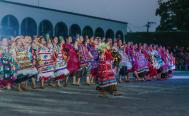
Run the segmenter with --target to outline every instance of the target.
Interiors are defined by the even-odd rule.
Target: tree
[[[189,4],[188,0],[158,0],[159,7],[156,11],[156,16],[160,16],[161,20],[160,19],[160,24],[157,28],[157,31],[189,31]]]

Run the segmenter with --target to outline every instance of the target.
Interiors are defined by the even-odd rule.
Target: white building
[[[87,35],[90,36],[94,36],[110,38],[120,38],[124,40],[125,36],[127,33],[127,22],[123,22],[114,20],[107,19],[79,14],[52,9],[41,7],[23,4],[19,3],[4,1],[0,1],[0,32],[1,36],[4,35],[12,36],[21,35],[43,35],[48,33],[52,36],[64,36],[64,37],[69,35],[74,36],[78,35],[77,34],[85,36]]]

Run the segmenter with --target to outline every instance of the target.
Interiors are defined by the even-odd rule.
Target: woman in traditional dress
[[[73,83],[71,84],[76,85],[77,85],[76,80],[76,74],[79,68],[79,60],[78,55],[72,43],[72,38],[70,37],[68,37],[66,43],[65,47],[63,44],[62,48],[64,48],[64,52],[63,50],[64,53],[66,50],[67,54],[67,67],[69,71],[70,76],[74,77],[73,78]]]
[[[34,89],[36,89],[36,80],[38,76],[38,72],[36,68],[36,64],[37,56],[36,52],[32,45],[32,38],[30,36],[26,36],[25,39],[25,43],[24,44],[26,51],[27,49],[29,60],[30,60],[32,64],[31,71],[34,71],[32,75],[31,73],[30,75],[32,81],[32,85],[31,88]]]
[[[145,56],[142,52],[141,48],[137,49],[136,48],[134,60],[135,61],[134,63],[135,69],[135,73],[134,71],[136,78],[137,76],[137,80],[142,80],[150,78],[148,76],[149,73],[147,72],[149,72],[148,61],[145,57]]]
[[[151,79],[156,78],[157,74],[157,71],[154,64],[154,56],[152,54],[153,49],[152,45],[148,47],[147,50],[148,58],[149,64],[148,62],[149,71],[149,75]]]
[[[15,60],[17,63],[16,71],[17,79],[16,78],[15,82],[18,83],[18,91],[27,90],[28,90],[27,85],[27,80],[30,79],[34,77],[36,78],[38,73],[37,69],[35,67],[35,65],[34,65],[32,60],[30,59],[34,59],[30,57],[32,57],[32,52],[31,54],[29,49],[30,49],[32,50],[30,45],[31,43],[28,37],[25,37],[25,39],[20,37],[19,36],[16,40],[15,57],[14,55]]]
[[[66,77],[68,76],[69,72],[67,68],[67,63],[66,59],[63,54],[62,50],[61,46],[62,48],[62,44],[64,44],[64,41],[62,37],[61,42],[61,44],[58,44],[58,39],[56,36],[53,41],[54,49],[55,65],[55,69],[54,73],[55,75],[55,79],[57,82],[57,86],[59,87],[61,86],[60,81],[60,80],[65,79],[64,87],[65,86],[67,86],[67,79]]]
[[[107,44],[103,43],[101,43],[98,48],[100,51],[100,59],[98,69],[98,75],[96,81],[96,87],[97,85],[96,89],[100,91],[100,96],[106,96],[106,92],[108,92],[115,96],[119,95],[121,95],[117,93],[117,81],[116,81],[114,69],[112,67],[113,57],[110,50],[107,49],[109,48]]]
[[[95,41],[93,37],[91,37],[89,42],[87,46],[87,47],[91,54],[92,54],[93,58],[90,64],[91,66],[90,65],[90,70],[89,81],[90,79],[89,84],[94,84],[93,80],[97,75],[97,69],[99,61],[99,54],[97,48],[98,44],[98,40],[96,38]]]
[[[52,48],[49,44],[48,46],[46,39],[45,41],[45,38],[41,37],[36,41],[35,41],[37,45],[38,43],[39,48],[38,46],[37,57],[38,67],[39,75],[39,79],[41,83],[41,87],[39,88],[44,89],[45,85],[44,86],[45,81],[49,80],[53,80],[55,78],[54,71],[54,61],[53,56],[54,58],[54,53]]]
[[[154,67],[157,71],[157,79],[160,79],[162,74],[164,64],[165,64],[161,57],[161,56],[158,50],[157,46],[153,46],[153,49],[151,53],[153,61],[153,65]]]
[[[175,63],[175,57],[174,57],[172,52],[171,52],[169,53],[168,54],[168,77],[172,77],[173,76],[173,72],[176,68]]]
[[[89,51],[88,51],[87,47],[83,42],[83,37],[79,37],[81,38],[78,38],[78,42],[77,46],[79,58],[80,63],[80,67],[77,73],[77,84],[79,87],[80,83],[80,79],[84,77],[86,77],[86,84],[89,85],[90,85],[89,79],[90,69],[90,62],[93,57]]]
[[[15,67],[16,63],[11,53],[10,52],[10,47],[8,42],[8,38],[3,38],[2,41],[2,43],[0,47],[1,47],[1,70],[4,70],[2,71],[3,77],[3,79],[1,79],[2,83],[7,89],[11,89],[12,87],[12,85],[14,81],[16,78],[15,69],[16,69]]]
[[[124,48],[122,47],[120,48],[119,49],[119,53],[121,56],[121,60],[119,64],[119,81],[120,83],[124,81],[122,80],[124,77],[125,81],[125,82],[129,82],[129,70],[133,69],[132,68],[132,64],[129,57],[124,50]]]
[[[118,51],[118,46],[117,41],[115,41],[112,48],[112,55],[114,59],[113,66],[116,72],[115,73],[117,74],[120,61],[121,61],[121,56]]]
[[[167,79],[168,77],[168,62],[169,64],[168,57],[168,53],[165,47],[158,47],[158,51],[161,56],[162,60],[163,60],[164,64],[162,67],[162,72],[160,80],[161,79]]]
[[[148,71],[148,73],[145,79],[149,81],[153,78],[150,78],[158,73],[155,72],[157,71],[155,70],[157,69],[153,68],[151,56],[149,53],[149,51],[148,47],[146,43],[145,42],[142,46],[141,44],[140,50],[141,48],[141,51],[144,55],[147,61]],[[152,75],[153,73],[154,75]]]

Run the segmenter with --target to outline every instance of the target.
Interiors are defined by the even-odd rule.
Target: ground
[[[118,97],[114,97],[110,95],[104,98],[98,97],[98,93],[95,89],[95,86],[85,86],[77,87],[70,85],[66,88],[63,87],[58,89],[52,88],[47,88],[43,90],[38,89],[27,92],[21,92],[6,90],[0,93],[0,116],[188,116],[189,114],[189,79],[186,78],[189,77],[189,72],[177,72],[172,79],[161,81],[132,82],[119,84],[119,91],[123,93],[123,96]]]

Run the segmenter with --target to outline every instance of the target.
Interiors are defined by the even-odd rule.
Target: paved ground
[[[189,72],[176,72],[173,79],[162,81],[135,82],[119,84],[119,90],[124,93],[122,97],[114,97],[109,95],[105,98],[98,97],[98,93],[95,89],[95,86],[87,86],[75,87],[71,85],[69,87],[56,89],[52,88],[47,88],[43,90],[38,89],[33,91],[20,93],[15,91],[9,91],[7,90],[0,93],[0,116],[189,116],[189,78]]]

